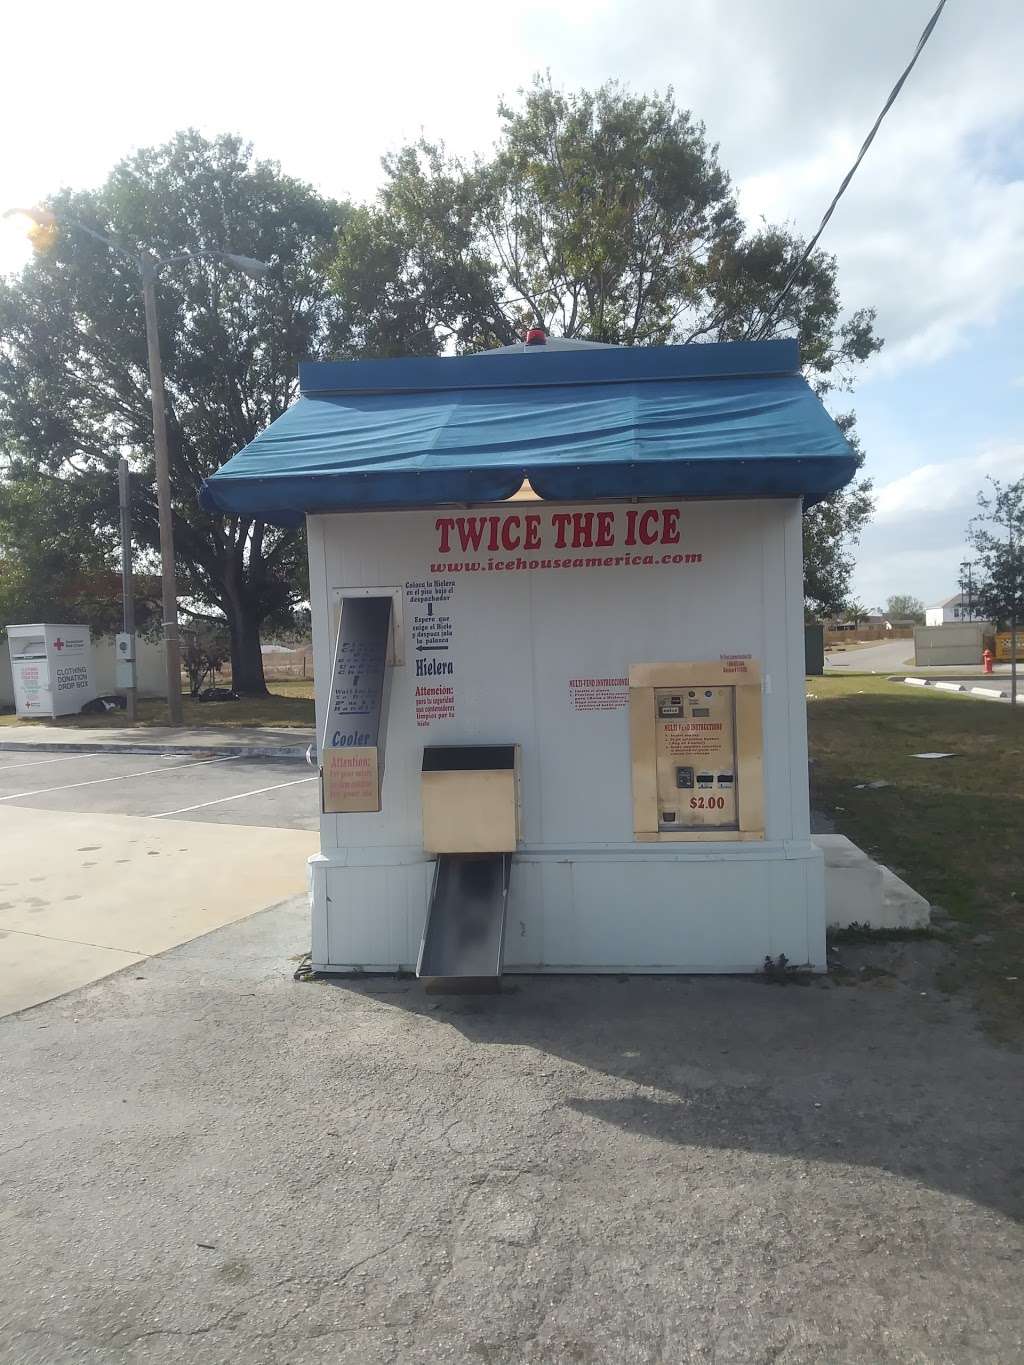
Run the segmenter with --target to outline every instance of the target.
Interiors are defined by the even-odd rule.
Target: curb
[[[303,761],[309,745],[277,746],[271,747],[216,745],[180,745],[129,743],[120,743],[26,742],[0,741],[0,752],[32,753],[43,752],[57,752],[91,754],[104,753],[138,755],[179,755],[185,757],[248,757],[274,761]]]
[[[939,691],[956,695],[971,696],[989,700],[1010,701],[1009,691],[991,687],[970,686],[965,683],[946,682],[934,679],[908,676],[904,677],[890,677],[889,681],[922,688],[931,691]]]

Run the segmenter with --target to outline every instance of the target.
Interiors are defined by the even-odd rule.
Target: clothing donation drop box
[[[82,706],[97,695],[90,629],[81,625],[21,624],[7,627],[16,715],[21,716],[54,718],[79,712]]]

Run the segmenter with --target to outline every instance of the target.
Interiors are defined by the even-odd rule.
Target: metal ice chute
[[[511,860],[519,839],[518,746],[512,745],[428,746],[424,751],[421,783],[425,850],[438,854],[431,895],[416,974],[435,989],[496,990],[501,976]]]

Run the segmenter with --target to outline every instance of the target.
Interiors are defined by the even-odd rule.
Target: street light
[[[49,208],[8,209],[3,217],[25,219],[27,234],[35,250],[46,250],[55,241],[61,225],[76,229],[93,238],[130,263],[139,271],[142,285],[150,377],[162,576],[162,596],[169,721],[174,727],[183,724],[180,646],[177,616],[177,597],[163,371],[159,345],[157,307],[155,288],[157,274],[165,266],[203,258],[219,258],[237,269],[254,276],[265,274],[271,267],[261,260],[217,249],[188,252],[160,258],[147,251],[139,253],[128,251],[118,243],[77,220],[56,216]]]
[[[960,565],[960,580],[961,596],[966,595],[967,602],[964,620],[973,621],[973,561],[962,561]]]

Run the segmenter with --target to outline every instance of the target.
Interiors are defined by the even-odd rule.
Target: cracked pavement
[[[409,979],[293,983],[290,972],[309,938],[306,907],[299,899],[148,960],[106,980],[0,1022],[3,1218],[0,1246],[0,1358],[24,1365],[154,1365],[181,1360],[222,1365],[468,1361],[504,1365],[562,1362],[1007,1362],[1024,1354],[1024,1207],[1022,1058],[981,1035],[968,1008],[930,985],[937,944],[894,945],[882,950],[890,975],[851,985],[773,986],[727,978],[509,978],[500,997],[433,997]]]

